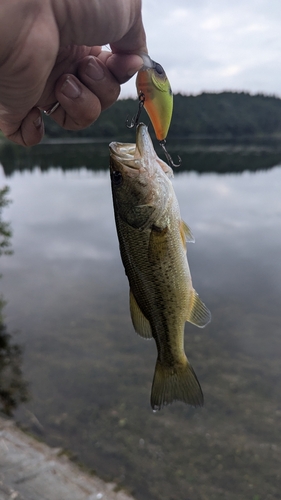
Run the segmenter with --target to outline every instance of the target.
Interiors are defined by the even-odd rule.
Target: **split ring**
[[[51,109],[47,110],[44,111],[44,114],[48,116],[49,116],[59,107],[60,103],[58,101]]]

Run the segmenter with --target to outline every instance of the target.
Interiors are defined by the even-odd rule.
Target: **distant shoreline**
[[[213,140],[281,140],[281,98],[259,94],[252,95],[244,92],[232,92],[208,93],[204,92],[198,95],[189,95],[175,94],[173,115],[168,135],[168,141]],[[91,125],[85,129],[73,132],[62,129],[56,122],[49,117],[43,116],[46,134],[41,144],[73,144],[102,143],[114,141],[127,142],[135,142],[135,131],[126,128],[126,119],[135,115],[138,105],[137,100],[131,99],[118,100],[114,105],[102,112],[98,119]],[[145,111],[143,111],[139,120],[148,123],[153,140],[156,140],[154,135],[153,128]],[[0,133],[0,143],[7,142]]]

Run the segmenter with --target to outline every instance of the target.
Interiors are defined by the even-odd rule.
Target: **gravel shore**
[[[24,433],[11,421],[0,418],[0,500],[102,500],[133,500],[132,497],[121,491],[114,491],[116,485],[112,483],[107,483],[96,477],[89,476],[83,472],[61,453],[60,449],[51,448]]]

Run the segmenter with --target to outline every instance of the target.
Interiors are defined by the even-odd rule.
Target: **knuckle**
[[[120,93],[120,86],[115,84],[116,85],[111,85],[107,87],[106,92],[103,96],[100,97],[102,111],[106,109],[116,102]]]
[[[74,115],[70,115],[66,114],[65,115],[62,125],[63,128],[69,130],[81,130],[88,127],[89,126],[94,122],[95,122],[101,112],[96,110],[92,112],[88,109],[89,110],[84,110],[84,112],[79,114]]]

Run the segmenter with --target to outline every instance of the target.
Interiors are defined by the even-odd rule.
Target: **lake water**
[[[29,150],[8,146],[0,151],[1,172],[0,184],[9,186],[11,203],[3,212],[3,219],[11,223],[13,255],[1,256],[1,293],[6,302],[3,312],[8,342],[23,349],[17,376],[29,387],[29,402],[18,405],[14,415],[18,422],[51,445],[62,447],[78,462],[105,479],[114,480],[140,500],[268,500],[280,498],[281,484],[281,212],[281,148],[277,145],[219,144],[198,142],[179,144],[171,151],[182,155],[184,166],[177,171],[173,182],[183,218],[191,228],[197,243],[188,245],[188,255],[194,286],[212,313],[212,322],[203,330],[186,323],[186,351],[200,381],[205,397],[205,407],[197,410],[178,402],[153,414],[149,401],[156,354],[155,341],[146,341],[136,335],[131,324],[128,302],[128,285],[120,259],[113,213],[108,167],[108,148],[106,144],[76,145],[43,145]]]

